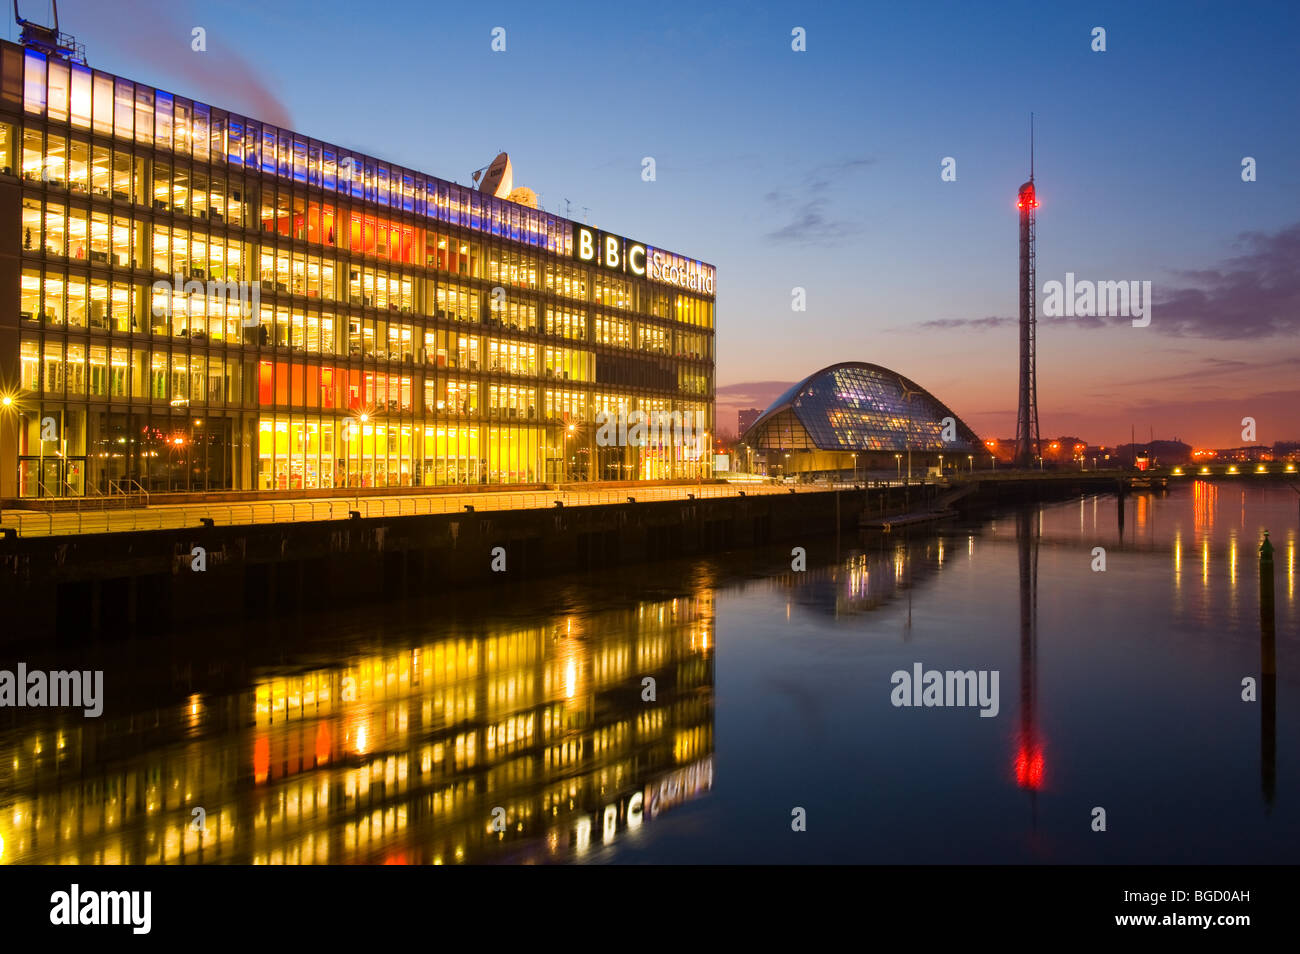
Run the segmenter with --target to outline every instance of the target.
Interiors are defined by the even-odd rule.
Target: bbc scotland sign
[[[610,270],[629,273],[683,289],[710,295],[715,293],[715,273],[711,266],[582,225],[574,223],[572,245],[576,259]]]

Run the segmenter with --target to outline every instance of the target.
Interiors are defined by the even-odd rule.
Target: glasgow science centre
[[[464,187],[87,66],[54,50],[2,42],[0,103],[0,498],[110,494],[126,487],[152,493],[242,490],[292,494],[332,488],[506,485],[565,481],[695,479],[712,477],[711,441],[600,447],[594,422],[603,414],[679,415],[713,432],[715,269],[708,264],[540,211],[530,191]]]

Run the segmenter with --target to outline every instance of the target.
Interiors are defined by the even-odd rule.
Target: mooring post
[[[1259,549],[1260,587],[1260,686],[1259,699],[1261,710],[1260,748],[1261,754],[1261,788],[1266,805],[1271,809],[1275,791],[1276,769],[1276,668],[1273,547],[1265,529],[1264,539]]]

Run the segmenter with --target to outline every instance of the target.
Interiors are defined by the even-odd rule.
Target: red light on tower
[[[1041,746],[1021,743],[1015,758],[1014,767],[1017,783],[1021,787],[1037,791],[1041,789],[1044,775],[1045,762]]]

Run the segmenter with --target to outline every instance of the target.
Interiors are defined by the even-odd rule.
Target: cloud
[[[983,318],[965,319],[932,319],[913,326],[892,330],[909,331],[929,331],[962,329],[985,330],[1002,327],[1016,323],[1019,318],[1006,316],[988,316]]]
[[[1168,271],[1176,280],[1170,285],[1154,282],[1151,329],[1166,335],[1219,340],[1255,340],[1300,332],[1300,223],[1272,232],[1252,231],[1240,233],[1234,243],[1244,253],[1225,259],[1218,267]],[[890,330],[903,332],[959,330],[985,331],[1013,324],[1019,319],[1005,315],[979,318],[943,318]],[[1082,329],[1130,326],[1130,317],[1039,317],[1040,321]]]
[[[1152,325],[1165,332],[1224,340],[1257,338],[1300,331],[1300,222],[1276,232],[1245,231],[1238,236],[1237,243],[1246,253],[1227,259],[1217,268],[1172,272],[1187,284],[1162,293],[1156,288]]]
[[[796,383],[792,381],[758,381],[756,382],[743,382],[721,385],[716,388],[716,395],[719,402],[731,405],[746,405],[765,408],[779,395]]]
[[[827,194],[833,185],[841,185],[845,178],[876,163],[875,157],[853,157],[815,166],[802,177],[802,184],[794,188],[787,187],[767,192],[764,197],[767,202],[776,207],[788,220],[784,225],[765,234],[766,239],[775,243],[814,246],[830,245],[863,229],[861,223],[853,220],[829,218],[826,211],[831,197]]]
[[[1163,334],[1220,340],[1252,340],[1300,332],[1300,223],[1273,232],[1249,231],[1238,234],[1234,244],[1245,253],[1225,259],[1217,268],[1167,270],[1174,278],[1173,283],[1152,282],[1151,329]],[[1047,319],[1067,322],[1081,329],[1129,325],[1129,317]]]
[[[89,6],[76,12],[79,31],[101,43],[111,42],[117,55],[149,64],[151,68],[185,79],[185,89],[181,91],[217,107],[243,111],[255,119],[283,127],[292,126],[290,113],[257,68],[239,48],[240,37],[214,21],[205,32],[206,51],[194,51],[191,21],[198,15],[184,5],[154,1],[134,4],[130,16],[123,16],[121,10],[107,4]],[[94,44],[89,57],[94,62]]]
[[[824,198],[805,202],[795,213],[792,220],[780,228],[766,234],[765,238],[773,242],[806,245],[832,245],[837,240],[859,232],[862,228],[859,224],[828,219],[823,211],[827,203]]]

